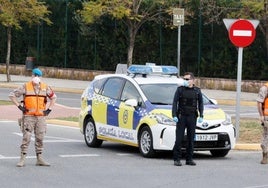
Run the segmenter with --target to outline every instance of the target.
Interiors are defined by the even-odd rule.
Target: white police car
[[[175,132],[176,126],[171,114],[171,110],[174,94],[179,84],[182,84],[182,79],[176,77],[178,71],[176,67],[172,66],[157,66],[133,65],[128,68],[128,74],[109,74],[96,76],[95,78],[84,91],[81,97],[81,110],[79,116],[79,124],[81,132],[83,133],[86,144],[90,147],[100,147],[103,141],[112,141],[138,147],[141,153],[145,157],[153,157],[157,151],[166,150],[172,150],[175,140]],[[194,145],[195,150],[205,150],[210,151],[213,156],[222,157],[226,156],[231,149],[235,146],[235,129],[231,122],[230,116],[226,114],[215,104],[203,94],[204,108],[204,121],[201,123],[197,123],[196,130],[196,135]],[[186,141],[182,145],[185,148]]]

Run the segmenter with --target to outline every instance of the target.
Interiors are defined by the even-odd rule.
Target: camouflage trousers
[[[263,127],[263,131],[262,138],[261,147],[263,152],[266,153],[268,152],[268,120],[266,116],[265,118],[265,122]]]
[[[21,153],[27,153],[30,143],[32,135],[33,132],[35,136],[35,149],[36,153],[42,153],[43,149],[43,141],[46,131],[46,127],[45,117],[43,116],[25,116],[22,118],[21,125],[21,129],[23,134],[22,143],[20,147],[21,149]]]

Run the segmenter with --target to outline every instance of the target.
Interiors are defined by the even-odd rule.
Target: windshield
[[[174,95],[178,86],[177,84],[142,84],[144,85],[140,85],[140,86],[148,100],[153,104],[159,104],[168,105],[172,105]],[[204,94],[203,97],[203,103],[204,105],[213,104]]]
[[[173,84],[145,84],[140,86],[146,96],[151,103],[156,104],[165,104],[172,105],[175,92],[178,86],[179,85]]]

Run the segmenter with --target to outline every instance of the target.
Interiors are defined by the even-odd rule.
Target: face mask
[[[184,80],[183,86],[188,87],[189,87],[189,82],[186,80]]]
[[[32,81],[34,84],[39,84],[40,82],[41,81],[39,77],[34,77],[33,76]]]

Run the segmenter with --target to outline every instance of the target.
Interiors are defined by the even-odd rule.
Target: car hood
[[[221,122],[225,120],[225,113],[222,109],[215,105],[204,105],[204,121],[216,121],[214,120]],[[154,113],[160,113],[164,114],[169,117],[172,118],[172,106],[170,105],[155,105],[155,109],[151,112]]]

